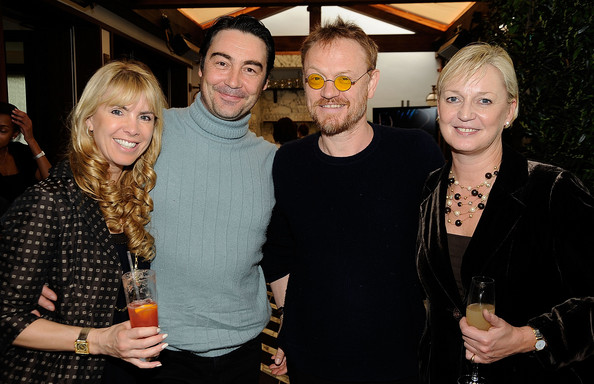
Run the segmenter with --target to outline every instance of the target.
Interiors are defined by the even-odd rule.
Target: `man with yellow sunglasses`
[[[279,348],[271,368],[274,374],[288,373],[292,384],[345,383],[378,383],[417,384],[417,347],[424,324],[424,309],[415,266],[415,248],[421,190],[428,173],[443,164],[443,157],[435,141],[425,131],[378,126],[366,121],[367,100],[374,95],[379,79],[379,72],[376,68],[378,46],[357,25],[340,19],[313,31],[305,41],[301,52],[308,110],[320,132],[283,145],[276,154],[273,169],[276,202],[268,229],[262,265],[273,291],[276,304],[284,308],[282,326],[278,338]]]

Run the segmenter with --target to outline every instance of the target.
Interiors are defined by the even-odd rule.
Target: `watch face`
[[[89,354],[88,343],[85,341],[76,341],[75,344],[75,353],[80,354]]]
[[[541,350],[546,346],[546,342],[543,340],[538,340],[535,345],[536,350],[540,351]]]

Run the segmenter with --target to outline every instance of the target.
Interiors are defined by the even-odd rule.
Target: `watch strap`
[[[89,354],[89,348],[87,338],[89,333],[91,329],[90,327],[85,327],[83,328],[82,328],[80,333],[77,339],[74,344],[74,349],[76,354],[81,354],[85,355]]]
[[[86,341],[89,333],[91,329],[90,327],[84,327],[86,328],[82,328],[80,333],[77,339],[79,341]]]

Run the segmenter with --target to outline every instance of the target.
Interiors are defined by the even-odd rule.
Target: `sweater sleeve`
[[[271,282],[275,281],[285,276],[290,273],[290,266],[292,261],[296,255],[296,245],[290,225],[282,207],[282,198],[279,198],[283,193],[282,189],[285,183],[283,179],[289,172],[285,166],[284,151],[278,151],[275,156],[272,169],[272,173],[274,185],[275,202],[266,234],[266,241],[263,247],[263,257],[261,264],[266,281]]]
[[[545,313],[530,320],[529,325],[540,330],[547,342],[547,347],[536,354],[544,365],[559,369],[573,362],[582,361],[594,354],[594,268],[594,259],[590,244],[591,237],[594,232],[594,200],[577,178],[566,172],[561,172],[557,178],[552,189],[550,212],[553,222],[556,227],[555,251],[558,269],[572,297],[553,307],[549,313]]]
[[[290,267],[291,261],[295,256],[295,244],[287,221],[277,204],[273,209],[270,222],[267,231],[267,240],[263,247],[263,258],[261,264],[267,282],[273,282],[285,276],[290,273]]]

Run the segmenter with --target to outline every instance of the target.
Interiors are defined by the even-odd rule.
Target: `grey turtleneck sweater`
[[[168,335],[169,348],[193,351],[202,356],[217,356],[230,352],[258,335],[269,321],[270,310],[264,279],[259,263],[262,257],[261,249],[274,202],[274,195],[271,172],[276,146],[256,136],[248,128],[249,115],[238,121],[223,121],[210,114],[205,108],[199,96],[189,108],[164,110],[164,130],[162,151],[156,165],[157,183],[152,195],[154,206],[150,228],[155,237],[157,255],[152,267],[156,270],[160,327]]]

